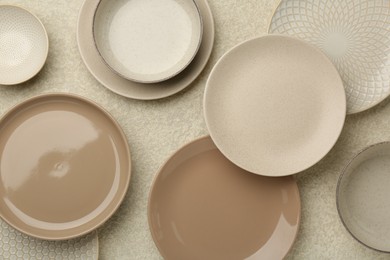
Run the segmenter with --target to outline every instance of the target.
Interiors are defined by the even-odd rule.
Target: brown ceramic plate
[[[282,259],[292,246],[298,230],[300,217],[300,198],[298,188],[295,180],[292,176],[276,178],[267,177],[251,174],[233,164],[221,154],[209,137],[204,137],[185,146],[172,156],[160,170],[155,179],[150,193],[148,209],[149,226],[154,240],[160,252],[165,259],[184,259],[188,260],[203,259],[224,260],[235,259]]]
[[[123,199],[129,184],[131,169],[130,154],[126,138],[120,127],[110,115],[94,103],[78,96],[67,94],[46,94],[29,99],[12,108],[0,121],[0,216],[12,226],[25,234],[39,238],[51,240],[68,239],[90,232],[108,219],[115,211]]]
[[[94,43],[93,30],[94,12],[99,3],[99,0],[85,0],[80,12],[78,21],[77,36],[79,49],[82,59],[90,72],[103,86],[120,95],[130,98],[142,100],[150,100],[164,98],[179,92],[191,84],[199,75],[207,63],[213,48],[214,38],[214,23],[211,11],[206,0],[195,0],[201,16],[203,24],[203,34],[201,44],[195,57],[189,65],[181,72],[176,76],[163,82],[147,84],[139,83],[128,80],[120,76],[108,67],[97,50]]]

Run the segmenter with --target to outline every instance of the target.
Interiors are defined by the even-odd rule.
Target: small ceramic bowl
[[[195,56],[201,43],[203,27],[201,17],[196,3],[192,0],[119,0],[115,1],[107,0],[101,0],[95,11],[93,29],[93,34],[96,47],[103,60],[112,70],[124,78],[132,81],[144,83],[152,83],[164,81],[178,74],[188,66]]]
[[[49,46],[48,36],[44,27],[40,20],[34,15],[25,9],[16,6],[8,5],[0,5],[0,85],[12,85],[21,83],[30,79],[38,73],[42,68],[47,58]]]
[[[337,191],[337,206],[340,217],[345,227],[352,236],[367,247],[383,252],[390,253],[390,205],[389,201],[390,195],[390,142],[385,142],[370,146],[362,151],[351,160],[340,177],[338,182]]]

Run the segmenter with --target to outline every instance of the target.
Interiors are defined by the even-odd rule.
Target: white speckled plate
[[[199,75],[207,63],[212,51],[214,40],[214,22],[210,8],[206,0],[195,0],[202,18],[203,24],[203,35],[201,44],[195,57],[185,70],[176,76],[168,80],[158,83],[144,84],[127,80],[111,70],[105,63],[99,54],[95,46],[93,36],[93,23],[94,11],[100,0],[85,0],[85,1],[80,11],[78,23],[77,34],[79,50],[82,58],[89,71],[103,86],[120,95],[130,98],[142,100],[150,100],[163,98],[177,93],[191,84]]]
[[[376,105],[389,96],[390,92],[390,0],[334,0],[330,1],[324,0],[282,0],[276,10],[269,26],[269,33],[286,34],[301,38],[318,47],[327,54],[337,68],[343,80],[346,91],[348,108],[346,113],[351,114],[363,111]]]
[[[41,259],[72,260],[80,259],[87,260],[94,260],[98,259],[98,239],[97,232],[95,231],[85,236],[71,240],[57,241],[50,241],[42,240],[28,236],[16,230],[0,219],[0,255],[2,259]]]

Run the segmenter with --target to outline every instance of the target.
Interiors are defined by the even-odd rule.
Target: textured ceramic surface
[[[46,31],[43,25],[37,17],[25,9],[16,6],[4,5],[0,5],[0,85],[12,85],[21,83],[28,80],[37,74],[43,66],[47,58],[49,45],[48,38]]]
[[[374,249],[390,253],[390,225],[389,221],[390,217],[390,203],[389,205],[390,191],[389,187],[390,179],[390,143],[386,142],[371,146],[360,153],[349,163],[339,180],[337,191],[337,203],[340,216],[345,226],[352,235],[360,242]]]
[[[332,1],[320,0],[309,1],[303,0],[282,0],[275,12],[269,28],[269,33],[286,34],[301,38],[318,47],[328,55],[338,69],[344,82],[347,96],[348,114],[363,111],[377,104],[387,97],[390,93],[390,0],[336,0]]]
[[[300,215],[300,199],[298,187],[293,177],[275,178],[260,176],[246,172],[232,163],[223,156],[215,146],[210,137],[203,137],[183,147],[168,160],[156,176],[150,195],[148,212],[150,227],[154,240],[164,259],[185,259],[189,260],[202,259],[226,260],[233,259],[282,259],[290,249],[298,231]]]
[[[117,1],[101,0],[95,12],[93,30],[95,42],[98,50],[104,60],[113,70],[129,80],[145,83],[159,82],[170,78],[176,75],[188,66],[196,54],[202,39],[202,21],[197,6],[193,0],[123,0]]]
[[[97,232],[93,232],[83,237],[70,240],[58,241],[47,241],[34,238],[31,237],[19,232],[4,222],[0,220],[0,255],[2,259],[8,259],[12,260],[23,259],[37,260],[42,259],[71,260],[97,260],[99,252]]]
[[[346,104],[345,95],[341,79],[333,65],[321,52],[305,42],[286,36],[264,36],[247,41],[235,47],[222,57],[213,69],[208,80],[204,97],[204,110],[206,122],[212,138],[217,146],[226,157],[239,166],[246,170],[257,174],[269,176],[282,176],[294,174],[310,167],[326,155],[333,146],[340,135],[344,122],[346,110]]]
[[[136,99],[147,100],[163,98],[174,94],[184,89],[194,81],[204,68],[210,56],[213,47],[214,39],[214,23],[210,8],[205,0],[195,0],[201,16],[203,24],[203,35],[201,44],[197,53],[190,65],[178,75],[166,81],[152,84],[143,84],[127,80],[111,70],[105,63],[94,46],[94,41],[92,28],[94,19],[94,11],[99,4],[99,0],[86,0],[81,8],[79,16],[77,33],[79,49],[84,62],[89,70],[98,81],[106,87],[116,93],[123,96]]]
[[[87,233],[99,226],[111,216],[120,204],[127,190],[131,170],[129,149],[124,134],[112,117],[95,104],[78,96],[62,94],[47,94],[24,101],[5,114],[0,123],[0,207],[0,216],[15,228],[29,235],[44,239],[67,239]]]

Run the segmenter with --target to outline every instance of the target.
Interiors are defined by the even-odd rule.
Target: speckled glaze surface
[[[123,199],[130,181],[131,167],[130,154],[126,139],[120,127],[109,114],[92,102],[79,96],[67,94],[46,94],[29,99],[17,105],[2,117],[0,121],[0,215],[5,221],[22,232],[41,239],[58,240],[73,238],[87,233],[104,223],[115,211]]]
[[[42,259],[75,260],[98,260],[99,247],[97,232],[95,231],[82,237],[70,240],[60,241],[47,241],[34,238],[21,233],[13,228],[0,219],[0,256],[4,259],[8,259],[12,260],[23,259],[38,260]]]
[[[361,112],[374,106],[386,98],[390,93],[390,0],[336,0],[332,1],[320,0],[309,1],[303,0],[282,0],[274,13],[269,29],[269,33],[286,34],[301,38],[318,47],[333,61],[343,79],[347,96],[348,114]]]
[[[250,259],[264,260],[269,259],[283,259],[291,247],[298,231],[300,216],[300,198],[297,185],[293,177],[275,178],[259,176],[249,173],[233,164],[220,153],[209,136],[191,142],[177,151],[164,165],[157,174],[151,190],[148,209],[150,227],[154,240],[164,259],[185,259],[189,260],[208,259],[221,260]]]

